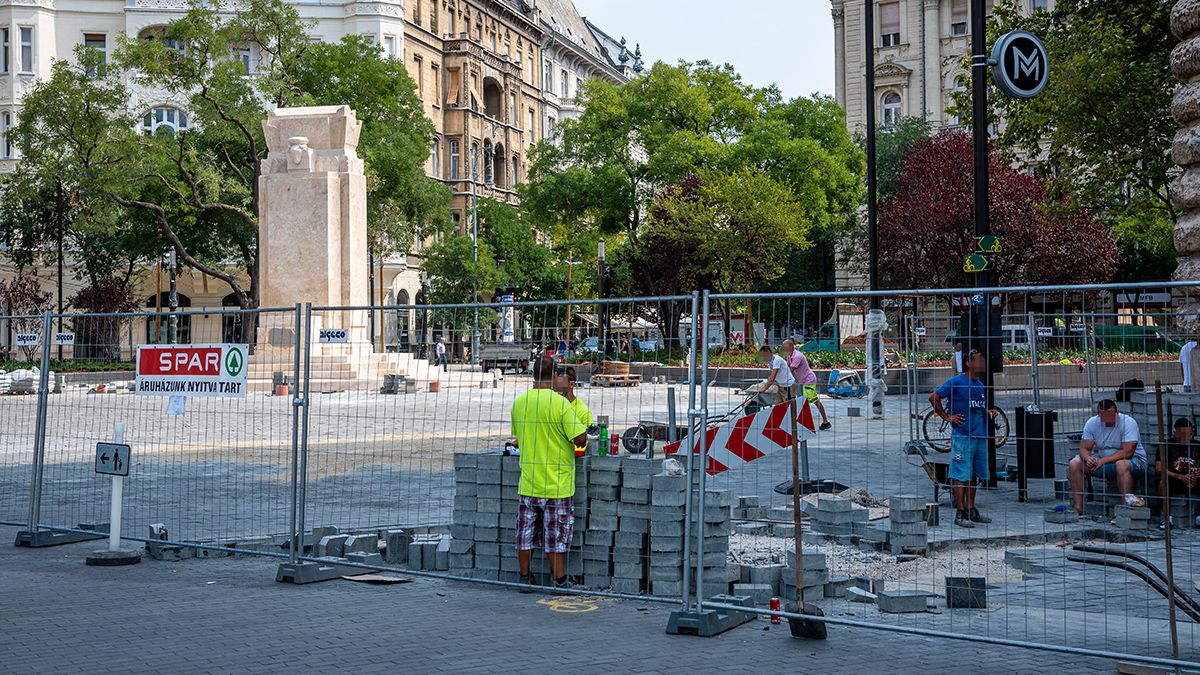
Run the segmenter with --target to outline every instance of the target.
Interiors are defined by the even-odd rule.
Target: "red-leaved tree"
[[[972,160],[972,140],[969,134],[947,131],[916,143],[906,152],[894,196],[880,205],[879,240],[880,277],[883,285],[894,288],[931,288],[966,287],[976,282],[962,269],[964,256],[975,251]],[[1117,250],[1107,228],[1092,214],[1049,196],[1045,180],[1014,169],[989,152],[990,229],[1002,238],[1003,253],[988,256],[993,283],[998,285],[1100,283],[1111,281],[1118,262]]]

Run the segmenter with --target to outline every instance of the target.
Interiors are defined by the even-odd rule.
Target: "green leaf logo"
[[[241,372],[244,365],[244,358],[240,349],[236,348],[229,349],[225,359],[225,365],[228,376],[233,377],[237,377]]]

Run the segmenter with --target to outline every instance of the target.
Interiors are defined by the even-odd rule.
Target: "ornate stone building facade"
[[[1189,281],[1200,279],[1200,83],[1197,79],[1200,75],[1200,0],[1180,0],[1172,7],[1171,30],[1180,41],[1171,56],[1171,70],[1181,84],[1174,96],[1171,107],[1174,118],[1182,127],[1175,137],[1172,149],[1173,159],[1184,170],[1171,186],[1171,196],[1183,214],[1175,225],[1175,243],[1180,256],[1175,274],[1176,280]],[[1190,293],[1190,301],[1179,305],[1177,330],[1181,333],[1193,335],[1200,334],[1200,305]]]

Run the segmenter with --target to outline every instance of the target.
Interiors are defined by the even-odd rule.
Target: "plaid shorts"
[[[574,523],[573,506],[573,497],[553,499],[520,495],[516,523],[516,550],[531,550],[544,547],[547,553],[567,553],[570,547]]]

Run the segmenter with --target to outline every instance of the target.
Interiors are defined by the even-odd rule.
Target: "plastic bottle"
[[[598,423],[599,431],[598,454],[600,456],[607,456],[609,447],[609,436],[606,416],[601,416]]]

